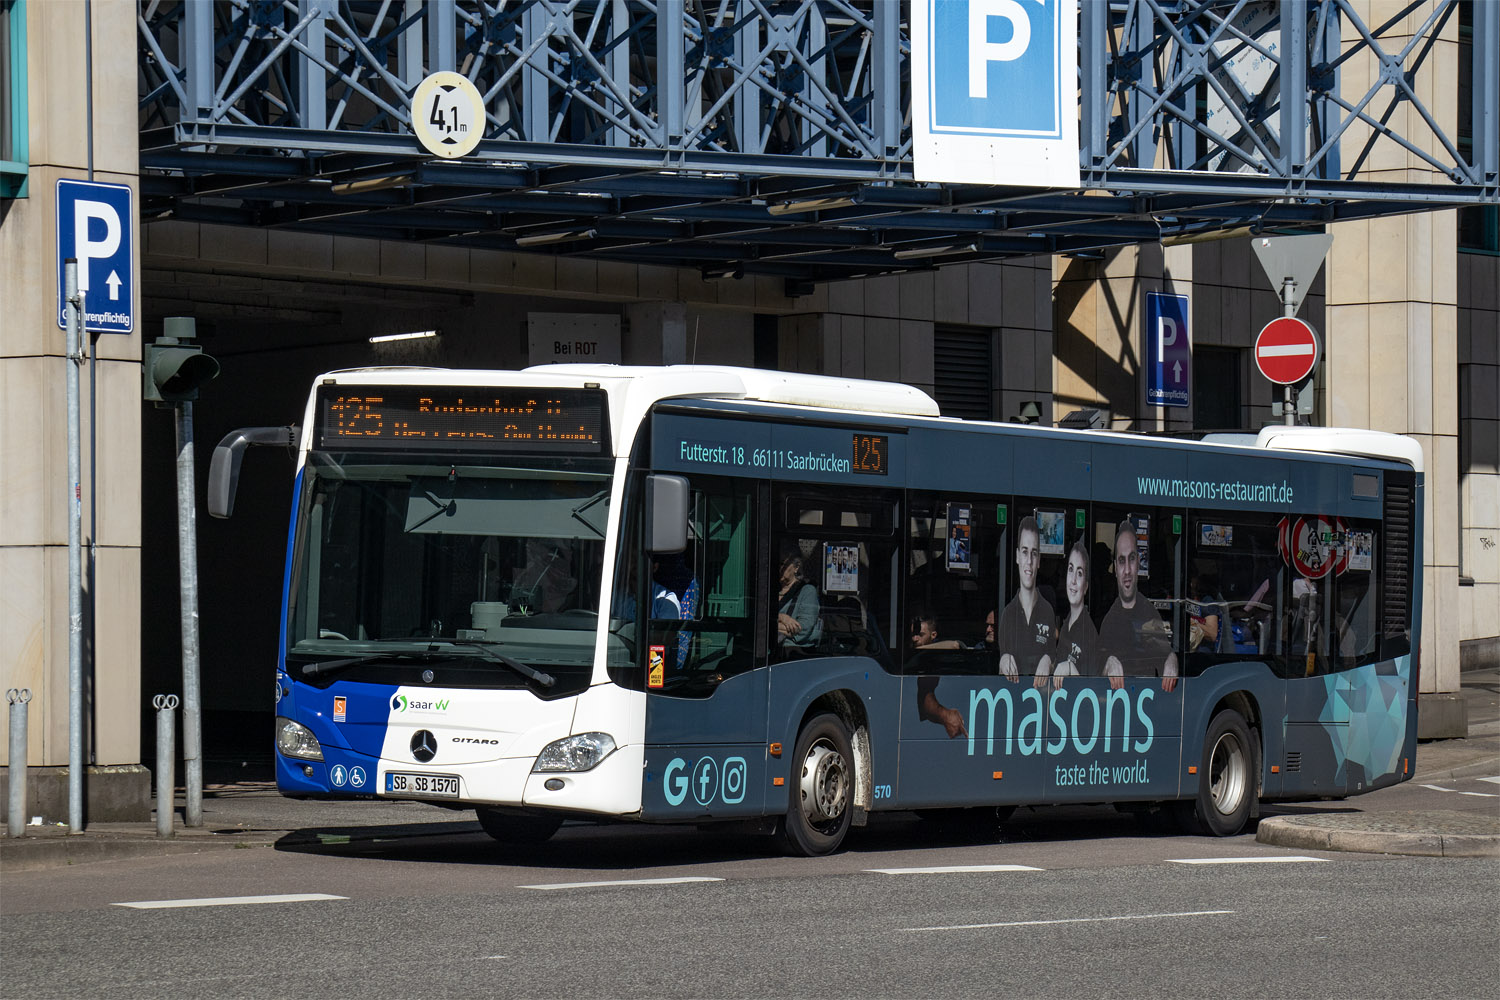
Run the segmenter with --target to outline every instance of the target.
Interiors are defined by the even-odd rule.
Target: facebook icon
[[[1043,138],[1061,138],[1063,118],[1060,107],[1061,73],[1061,0],[917,0],[929,4],[931,52],[931,131]]]

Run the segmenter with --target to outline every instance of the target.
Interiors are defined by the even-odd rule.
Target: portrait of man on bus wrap
[[[1113,549],[1112,569],[1118,588],[1116,599],[1103,619],[1098,636],[1100,655],[1104,657],[1103,675],[1109,677],[1112,689],[1122,689],[1125,676],[1158,676],[1162,678],[1162,689],[1167,692],[1175,690],[1178,674],[1177,656],[1172,649],[1169,628],[1149,599],[1140,592],[1141,558],[1137,530],[1131,518],[1126,517],[1117,526]]]
[[[1056,635],[1056,616],[1049,602],[1041,596],[1038,587],[1041,550],[1041,537],[1037,519],[1028,515],[1019,522],[1016,537],[1015,556],[1019,585],[1018,591],[1002,611],[997,628],[997,641],[1000,652],[999,668],[1002,675],[1013,682],[1022,676],[1035,677],[1038,686],[1044,685],[1051,671]]]

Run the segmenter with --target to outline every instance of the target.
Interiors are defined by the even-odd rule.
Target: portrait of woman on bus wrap
[[[795,547],[787,547],[783,552],[780,564],[777,603],[777,632],[779,644],[785,648],[804,649],[812,647],[818,640],[819,602],[817,588],[803,577],[803,560],[800,550]]]
[[[1097,657],[1098,635],[1086,606],[1089,577],[1088,547],[1084,538],[1080,536],[1070,548],[1066,570],[1065,584],[1068,606],[1060,621],[1052,676],[1054,687],[1061,687],[1063,678],[1070,676],[1092,677],[1100,675]]]

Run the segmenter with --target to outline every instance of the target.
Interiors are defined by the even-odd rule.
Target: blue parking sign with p
[[[132,333],[134,326],[133,303],[134,261],[133,234],[133,195],[130,187],[123,185],[62,179],[57,182],[58,327],[66,327],[65,261],[72,258],[77,260],[79,289],[84,295],[85,331],[100,333]]]
[[[917,0],[929,4],[931,59],[931,131],[1044,138],[1062,136],[1060,25],[1062,0]]]

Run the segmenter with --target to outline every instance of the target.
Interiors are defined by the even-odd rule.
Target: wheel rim
[[[810,747],[803,764],[800,783],[802,813],[810,824],[821,826],[839,823],[847,805],[849,785],[846,759],[827,740],[819,740]]]
[[[1216,810],[1226,816],[1235,813],[1242,804],[1248,781],[1248,766],[1243,745],[1234,733],[1223,733],[1215,744],[1210,758],[1209,771],[1211,797]]]

